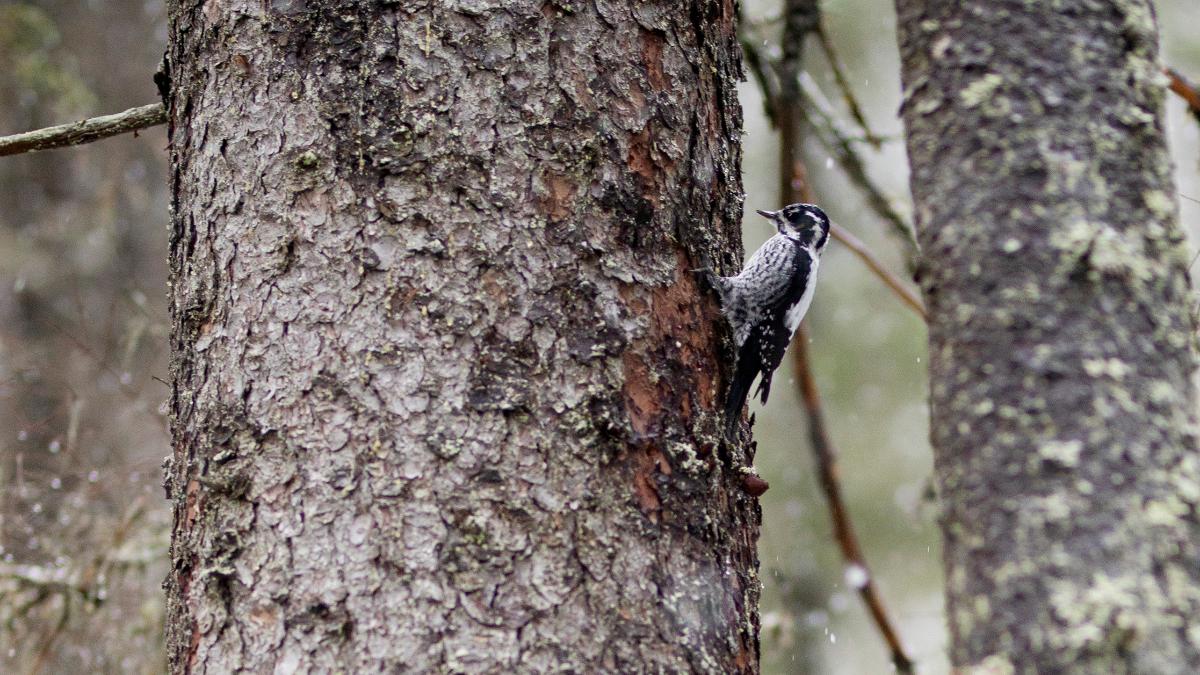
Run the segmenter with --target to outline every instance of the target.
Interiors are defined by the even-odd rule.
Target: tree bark
[[[171,2],[170,35],[172,163],[173,454],[166,483],[175,511],[169,595],[168,650],[174,672],[678,672],[756,672],[758,660],[757,502],[741,489],[748,449],[720,444],[723,323],[689,270],[709,264],[730,270],[739,258],[741,116],[734,89],[740,73],[732,2],[388,2],[235,0],[227,3]]]
[[[984,0],[953,2],[898,1],[904,91],[903,111],[923,260],[920,279],[930,314],[931,431],[942,503],[952,663],[962,667],[991,666],[990,672],[1180,673],[1200,670],[1200,528],[1197,521],[1200,475],[1193,424],[1194,320],[1190,310],[1188,264],[1163,131],[1163,92],[1153,8],[1144,0],[1073,0],[1051,3]]]

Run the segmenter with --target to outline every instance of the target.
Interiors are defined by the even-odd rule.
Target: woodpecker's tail
[[[765,405],[767,402],[771,385],[773,371],[768,370],[764,373],[762,378],[759,383],[759,386],[756,392],[756,396],[760,397],[761,403]]]
[[[738,424],[741,418],[741,414],[753,381],[758,372],[752,366],[749,359],[743,359],[739,358],[734,377],[729,389],[725,410],[725,432],[726,438],[731,440],[735,438]]]

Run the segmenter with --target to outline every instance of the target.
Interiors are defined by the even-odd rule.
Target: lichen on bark
[[[907,141],[923,262],[920,279],[930,314],[932,436],[943,517],[952,662],[962,667],[988,665],[996,672],[1193,672],[1200,667],[1200,635],[1193,620],[1200,608],[1199,467],[1194,422],[1195,329],[1183,233],[1178,226],[1171,167],[1162,130],[1163,81],[1152,7],[1142,0],[898,2]]]
[[[735,88],[740,72],[732,2],[382,2],[171,2],[173,413],[174,452],[166,484],[175,502],[168,641],[174,671],[524,672],[757,671],[757,503],[739,489],[747,452],[719,444],[718,313],[688,271],[706,264],[729,267],[738,259],[740,117]]]

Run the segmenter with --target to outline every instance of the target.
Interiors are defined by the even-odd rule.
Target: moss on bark
[[[930,315],[932,435],[942,504],[952,662],[960,666],[993,665],[997,672],[1192,672],[1200,668],[1200,632],[1194,626],[1200,603],[1200,543],[1196,509],[1200,494],[1200,467],[1194,430],[1195,328],[1183,235],[1177,223],[1172,174],[1162,129],[1163,84],[1151,4],[1128,0],[898,2],[908,149],[923,262],[920,277]]]

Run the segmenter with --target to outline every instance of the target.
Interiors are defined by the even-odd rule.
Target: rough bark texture
[[[923,257],[921,280],[930,313],[932,435],[943,510],[952,662],[962,666],[990,665],[998,672],[1180,673],[1200,670],[1200,532],[1195,511],[1200,497],[1200,465],[1192,427],[1195,324],[1190,312],[1188,265],[1162,126],[1162,81],[1152,7],[1142,0],[1068,0],[1060,2],[898,0],[908,148]]]
[[[739,488],[749,458],[741,447],[719,447],[720,325],[714,301],[698,289],[689,270],[710,263],[728,269],[739,257],[739,62],[731,2],[403,2],[195,0],[171,2],[173,212],[173,457],[166,480],[176,517],[169,579],[169,652],[175,672],[542,672],[757,671],[757,503]]]

